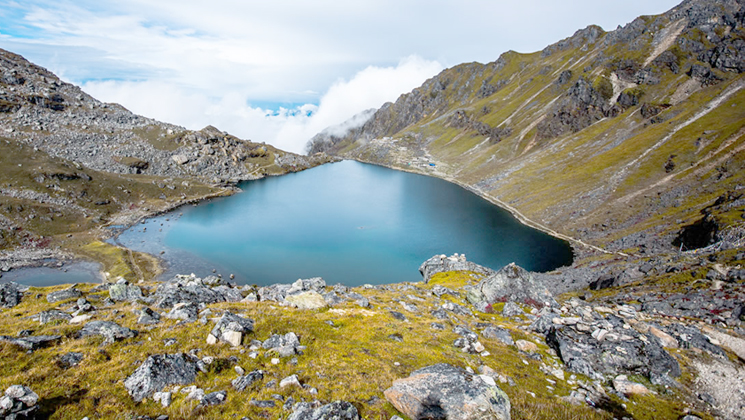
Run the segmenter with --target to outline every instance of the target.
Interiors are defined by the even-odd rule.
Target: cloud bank
[[[326,0],[241,1],[227,0],[124,0],[0,0],[0,47],[16,52],[58,74],[62,79],[79,85],[102,101],[120,103],[136,113],[195,129],[209,124],[243,137],[296,151],[301,151],[303,142],[329,125],[334,125],[367,108],[377,107],[416,87],[443,68],[470,61],[491,62],[505,51],[534,52],[591,24],[598,24],[609,30],[640,15],[662,13],[680,0],[626,0],[622,8],[613,2],[590,0],[559,2],[552,0],[528,0],[517,2],[502,0],[360,0],[350,1]]]
[[[302,153],[308,140],[323,129],[341,123],[367,109],[380,107],[386,102],[395,101],[401,94],[412,90],[444,68],[440,63],[412,56],[400,61],[396,66],[386,67],[369,66],[356,74],[350,80],[338,79],[323,95],[317,105],[307,104],[274,110],[250,106],[250,96],[245,92],[228,93],[220,97],[211,97],[201,93],[193,92],[177,84],[164,81],[90,81],[83,84],[83,89],[94,97],[108,101],[123,104],[132,112],[193,129],[200,129],[207,125],[213,125],[241,138],[267,142],[285,150]]]

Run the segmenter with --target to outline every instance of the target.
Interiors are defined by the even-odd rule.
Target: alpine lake
[[[200,277],[217,274],[227,277],[232,274],[236,283],[263,285],[293,282],[300,278],[321,277],[329,284],[339,283],[349,286],[420,281],[419,266],[433,255],[463,253],[469,260],[496,270],[512,262],[532,271],[548,271],[572,263],[573,254],[568,243],[520,223],[509,213],[466,189],[443,180],[352,161],[342,161],[291,174],[240,183],[241,192],[229,197],[213,199],[148,219],[123,231],[112,242],[126,247],[158,256],[165,261],[166,271],[160,279],[167,279],[176,274],[195,274]],[[101,282],[98,276],[92,276],[91,282]]]

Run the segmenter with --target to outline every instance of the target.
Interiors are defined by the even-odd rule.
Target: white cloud
[[[250,106],[247,92],[232,92],[219,97],[211,97],[199,92],[191,92],[185,87],[162,81],[91,81],[82,85],[85,91],[102,100],[124,104],[133,112],[194,129],[199,129],[207,125],[212,125],[245,139],[270,143],[286,150],[302,153],[307,142],[311,137],[329,126],[339,124],[367,109],[376,108],[389,101],[395,101],[401,93],[411,91],[443,69],[440,63],[413,56],[401,60],[396,67],[384,67],[370,66],[359,72],[349,80],[337,80],[322,96],[318,105],[307,104],[290,109],[268,110]]]
[[[238,135],[300,151],[298,144],[322,129],[367,108],[376,107],[419,85],[442,67],[473,61],[490,62],[507,50],[534,52],[592,23],[611,29],[640,15],[662,13],[680,0],[626,0],[621,8],[614,2],[591,0],[560,2],[553,0],[526,0],[519,2],[503,0],[361,0],[349,1],[327,0],[240,1],[230,0],[125,0],[0,0],[0,46],[21,54],[85,89],[103,101],[117,102],[143,115],[194,128],[210,124]],[[268,104],[305,104],[300,111],[296,105],[285,105],[284,110]],[[313,108],[312,118],[304,114]]]

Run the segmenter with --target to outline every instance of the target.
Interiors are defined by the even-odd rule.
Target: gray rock
[[[22,294],[20,290],[20,286],[13,282],[0,284],[0,307],[11,308],[19,304],[22,298]]]
[[[547,305],[558,306],[553,296],[544,285],[534,279],[530,273],[515,264],[511,263],[494,274],[483,280],[476,286],[468,290],[467,299],[478,308],[484,305],[490,305],[497,302],[518,302],[540,308]]]
[[[327,303],[323,296],[317,292],[311,290],[294,294],[290,294],[285,297],[285,301],[292,306],[302,310],[311,310],[320,309],[326,307]]]
[[[432,316],[438,319],[445,320],[449,320],[449,317],[444,309],[436,309],[438,310],[433,310],[431,313]]]
[[[59,357],[57,363],[61,368],[66,369],[76,366],[83,360],[85,354],[78,352],[70,352],[64,354]]]
[[[109,296],[112,300],[117,301],[134,301],[141,300],[144,298],[141,288],[135,285],[131,285],[125,282],[126,283],[118,283],[114,284],[109,287]]]
[[[457,296],[457,293],[453,291],[452,290],[440,285],[435,285],[432,290],[432,294],[433,294],[439,298],[446,294],[451,294],[449,295]]]
[[[252,398],[249,402],[249,406],[250,405],[261,408],[273,408],[276,406],[276,402],[272,400],[257,400]]]
[[[506,394],[497,386],[491,377],[471,374],[462,369],[446,364],[438,364],[415,371],[407,378],[394,381],[392,386],[384,392],[385,398],[401,412],[412,419],[482,420],[493,419],[510,420],[510,401]]]
[[[284,335],[273,335],[262,344],[263,348],[268,350],[277,352],[282,357],[290,357],[296,354],[300,354],[300,343],[296,333],[290,332]]]
[[[458,315],[467,316],[473,316],[473,312],[468,308],[462,305],[457,304],[452,302],[447,302],[442,304],[442,308],[446,310],[454,313]]]
[[[255,370],[244,376],[240,376],[231,382],[233,388],[240,392],[257,382],[263,380],[264,376],[262,370]]]
[[[135,370],[135,372],[126,379],[124,383],[126,389],[135,402],[139,402],[156,392],[161,391],[164,387],[172,385],[186,385],[192,383],[196,378],[197,369],[196,364],[190,357],[182,353],[176,354],[166,354],[149,356],[143,364]]]
[[[52,292],[47,295],[47,301],[50,303],[54,303],[65,300],[82,297],[82,292],[78,290],[75,286],[71,286],[70,288],[58,291]]]
[[[104,343],[112,343],[119,340],[135,337],[137,335],[137,331],[121,326],[113,322],[107,321],[92,321],[87,323],[79,333],[78,332],[79,337],[100,336],[104,337]]]
[[[241,346],[244,335],[253,332],[254,324],[253,320],[241,317],[230,312],[226,311],[211,331],[207,339],[208,343],[213,344],[219,341],[225,342],[235,346]]]
[[[295,405],[294,410],[286,420],[360,420],[359,414],[356,408],[351,403],[344,401],[337,401],[314,409],[310,403],[299,403]]]
[[[0,341],[4,341],[22,348],[23,350],[31,351],[48,346],[60,340],[61,336],[59,335],[42,335],[40,336],[12,337],[8,336],[0,336]]]
[[[647,376],[654,384],[667,384],[671,378],[680,376],[681,372],[680,367],[676,359],[666,352],[659,342],[657,338],[650,334],[642,340],[638,334],[630,339],[620,340],[599,339],[589,334],[583,334],[571,327],[551,327],[546,337],[547,344],[555,350],[569,370],[596,379],[603,379],[605,375],[614,377],[620,374],[639,375]],[[630,334],[635,334],[630,330],[623,330]]]
[[[401,321],[406,322],[407,320],[406,316],[399,312],[395,311],[389,311],[389,312],[394,319]]]
[[[486,338],[499,340],[501,342],[507,345],[514,345],[514,341],[510,334],[508,330],[499,327],[489,326],[482,331],[482,336]]]
[[[354,292],[347,293],[347,297],[354,300],[357,304],[358,305],[364,308],[368,308],[370,306],[369,299],[358,293]]]
[[[50,310],[44,311],[37,314],[31,317],[32,319],[44,324],[57,320],[61,320],[68,321],[72,319],[72,315],[62,311],[54,309]]]
[[[200,406],[209,406],[218,405],[224,403],[227,398],[227,391],[217,391],[204,395],[201,399],[199,403]]]
[[[173,307],[165,316],[170,319],[177,319],[182,320],[188,322],[194,322],[198,319],[199,308],[198,304],[194,302],[185,302],[174,305]]]
[[[4,394],[0,399],[0,418],[11,420],[31,419],[35,419],[39,408],[37,404],[39,399],[38,395],[32,391],[29,387],[21,385],[13,385],[6,389]]]
[[[343,303],[344,301],[335,291],[331,291],[322,295],[326,303],[330,306],[335,306]]]
[[[219,284],[220,280],[213,280],[218,278],[212,276],[202,279],[192,275],[187,276],[183,275],[178,275],[173,278],[160,284],[153,295],[156,301],[156,306],[163,309],[167,308],[171,308],[180,303],[191,303],[197,306],[202,303],[208,304],[239,300],[240,291],[234,288]]]
[[[504,307],[502,311],[502,315],[505,317],[511,317],[515,316],[524,315],[525,313],[520,306],[515,303],[510,301],[510,302],[505,303]]]
[[[137,321],[138,324],[151,325],[160,322],[160,314],[147,307],[142,307],[139,311],[140,314]]]
[[[494,274],[493,270],[468,261],[462,256],[456,254],[455,256],[447,257],[444,255],[436,255],[424,262],[419,269],[425,283],[428,283],[434,275],[441,272],[458,271],[471,271],[486,276]]]
[[[172,399],[172,393],[170,392],[155,392],[153,395],[153,400],[156,402],[160,402],[163,407],[168,407],[171,405]]]

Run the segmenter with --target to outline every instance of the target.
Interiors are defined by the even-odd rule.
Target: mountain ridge
[[[742,4],[732,0],[714,2],[686,1],[662,15],[641,17],[614,31],[606,32],[594,25],[532,54],[504,53],[494,62],[464,64],[445,70],[393,103],[384,104],[363,126],[340,137],[318,136],[310,141],[309,150],[457,180],[487,198],[509,205],[540,225],[613,252],[638,253],[630,238],[644,236],[639,245],[669,251],[675,236],[685,223],[675,223],[679,218],[693,224],[705,203],[681,201],[681,196],[708,196],[707,204],[738,189],[743,114],[732,109],[742,100],[744,50]],[[682,179],[694,171],[715,170],[719,161],[732,163],[725,182],[715,185]],[[644,230],[623,225],[630,215],[623,208],[631,203],[643,213],[670,213],[662,224],[645,215],[643,222],[657,226]],[[675,210],[672,196],[665,195],[662,206],[639,203],[657,187],[675,184],[678,208],[689,207],[695,211]],[[740,217],[728,210],[719,216],[724,229]],[[719,130],[708,129],[716,119]],[[683,143],[683,134],[696,140]],[[610,203],[611,218],[605,213]],[[690,130],[704,127],[693,135]]]
[[[235,192],[236,182],[302,170],[332,160],[324,156],[306,157],[281,151],[269,145],[242,140],[211,126],[195,131],[133,114],[120,105],[102,103],[75,86],[64,82],[49,71],[5,50],[0,50],[0,162],[3,166],[3,178],[0,184],[0,267],[4,270],[29,264],[36,265],[51,257],[62,259],[81,257],[103,262],[105,269],[136,281],[139,272],[144,271],[148,277],[158,272],[158,262],[147,256],[127,257],[128,252],[99,241],[111,235],[110,225],[131,225],[141,218],[194,201]]]

